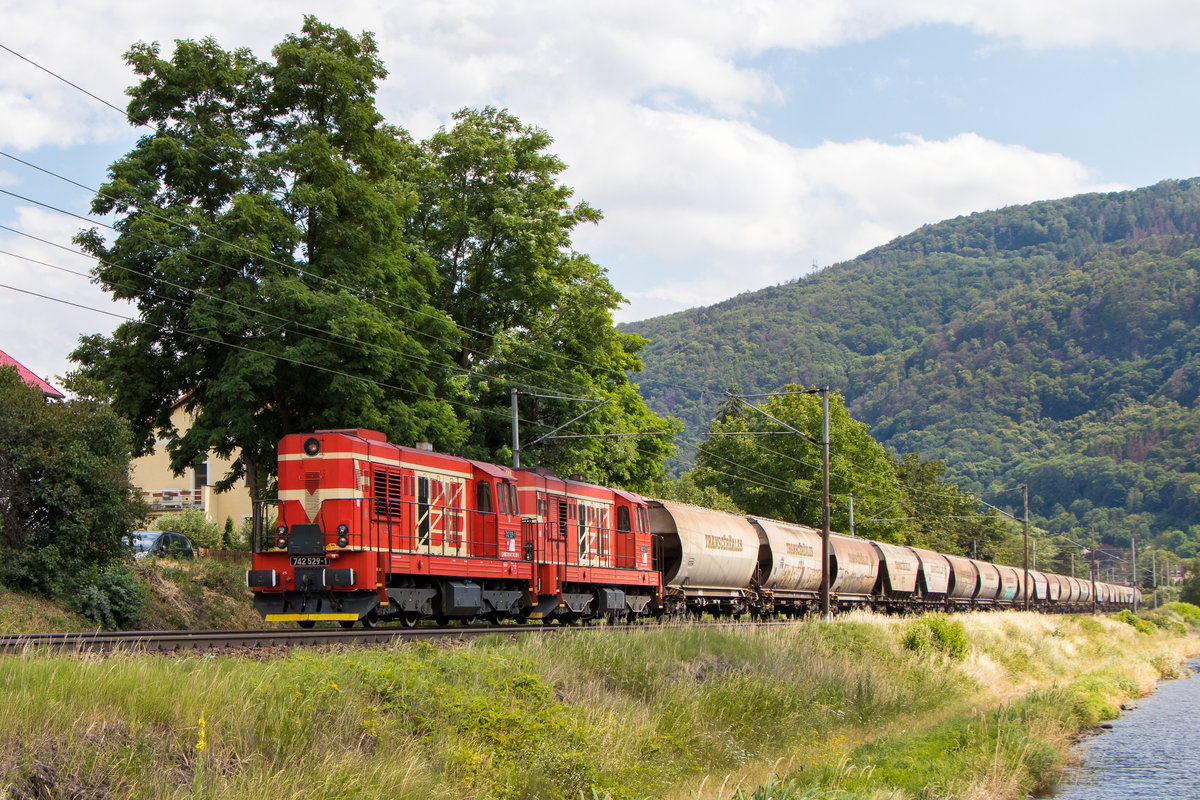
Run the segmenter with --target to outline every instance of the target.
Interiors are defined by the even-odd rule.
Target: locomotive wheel
[[[411,628],[415,627],[420,619],[420,613],[416,611],[405,611],[401,613],[400,618],[401,625],[406,628]]]
[[[339,620],[339,625],[343,628],[349,629],[354,627],[356,621],[350,620]]]
[[[370,611],[360,619],[363,628],[372,629],[377,627],[379,619],[375,611]]]

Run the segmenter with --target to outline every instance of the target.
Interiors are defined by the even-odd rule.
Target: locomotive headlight
[[[349,541],[347,535],[341,535],[337,537],[336,543],[338,547],[343,548],[347,547]]]
[[[349,528],[346,523],[342,523],[337,526],[336,530],[338,535],[336,541],[338,547],[344,548],[348,546],[349,541],[348,536]]]
[[[304,441],[303,446],[304,451],[309,457],[319,454],[321,447],[319,440],[314,437],[309,437]]]
[[[275,532],[277,538],[282,538],[286,537],[287,533],[287,529],[285,525],[281,524],[276,527]]]
[[[286,549],[287,545],[287,538],[284,536],[278,536],[275,541],[276,548],[281,550]]]

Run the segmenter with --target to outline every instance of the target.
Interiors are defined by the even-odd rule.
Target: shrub
[[[136,578],[128,567],[123,565],[113,565],[93,573],[88,582],[75,594],[73,601],[78,611],[104,628],[117,629],[129,623],[140,611],[148,596],[147,590]]]
[[[960,621],[952,620],[941,614],[929,614],[923,616],[908,627],[902,638],[903,645],[908,649],[920,654],[934,652],[942,654],[953,660],[961,660],[966,656],[968,648],[965,632]]]
[[[1178,615],[1189,625],[1200,627],[1200,606],[1185,602],[1173,602],[1162,606],[1163,610],[1172,612]]]
[[[127,532],[141,526],[146,509],[128,477],[132,439],[128,424],[103,404],[79,399],[47,404],[40,390],[25,385],[13,367],[0,368],[0,540],[0,582],[14,589],[70,599],[77,595],[80,576],[128,557]]]
[[[232,517],[227,516],[224,529],[222,536],[221,547],[227,550],[231,550],[236,549],[235,527]]]
[[[1141,619],[1159,628],[1175,634],[1187,636],[1187,627],[1176,615],[1164,610],[1143,610],[1136,615]]]
[[[166,515],[157,519],[154,524],[154,529],[162,531],[173,531],[181,533],[188,537],[194,546],[209,549],[216,549],[221,547],[222,537],[222,530],[219,525],[206,519],[204,512],[198,509],[187,509],[180,512]]]
[[[1154,631],[1154,626],[1150,623],[1137,617],[1133,612],[1128,609],[1124,609],[1116,615],[1117,619],[1132,626],[1140,633],[1149,634]]]

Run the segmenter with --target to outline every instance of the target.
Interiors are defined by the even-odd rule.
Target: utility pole
[[[1131,537],[1131,564],[1132,568],[1131,585],[1134,590],[1134,611],[1138,611],[1137,596],[1137,578],[1136,545],[1136,537]]]
[[[829,388],[826,384],[821,390],[823,427],[822,444],[822,463],[823,479],[822,502],[822,578],[820,590],[821,611],[823,620],[827,622],[832,621],[829,592],[830,588],[830,456],[829,409]]]
[[[510,389],[511,413],[512,443],[512,465],[514,469],[520,469],[520,451],[519,436],[518,413],[518,392],[516,388]]]
[[[1028,536],[1029,528],[1029,515],[1028,484],[1023,485],[1024,507],[1024,582],[1023,586],[1024,596],[1024,610],[1029,611],[1029,540]]]
[[[1094,536],[1093,534],[1091,553],[1091,597],[1092,613],[1096,614],[1096,550]]]
[[[1156,552],[1152,550],[1152,574],[1153,596],[1153,607],[1157,610],[1157,586],[1158,582],[1156,560]]]
[[[849,500],[849,531],[851,536],[855,536],[854,507],[854,497],[852,493],[848,494]]]

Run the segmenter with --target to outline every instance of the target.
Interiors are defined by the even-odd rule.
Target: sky
[[[627,322],[703,305],[799,277],[942,219],[1022,203],[1200,176],[1200,4],[1190,0],[770,0],[570,2],[563,0],[411,0],[393,3],[315,0],[304,11],[353,32],[373,31],[389,74],[376,98],[384,118],[424,140],[464,107],[498,106],[551,133],[554,150],[569,166],[561,179],[606,217],[575,232],[575,249],[590,254],[628,301],[614,316]],[[175,40],[213,37],[224,49],[249,48],[261,58],[303,23],[295,4],[278,0],[192,3],[0,0],[0,329],[0,348],[52,382],[73,368],[67,357],[82,335],[110,332],[134,311],[113,301],[87,278],[91,262],[73,250],[71,236],[96,222],[88,218],[89,201],[111,164],[132,147],[139,133],[118,113],[135,78],[122,57],[132,43],[157,41],[167,55]]]

